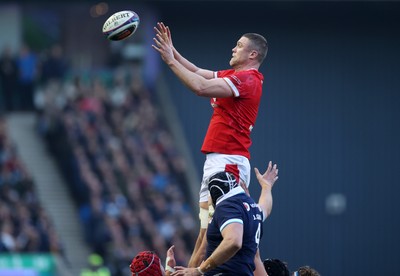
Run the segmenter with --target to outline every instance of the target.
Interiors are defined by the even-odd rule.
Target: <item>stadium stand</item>
[[[51,252],[59,254],[63,254],[63,247],[46,212],[42,207],[37,195],[35,188],[35,184],[18,155],[18,151],[13,142],[9,138],[6,121],[4,117],[0,117],[0,124],[0,221],[1,229],[0,252],[19,253],[26,253]]]

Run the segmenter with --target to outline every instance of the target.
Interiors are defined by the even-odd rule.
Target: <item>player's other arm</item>
[[[210,70],[204,69],[198,67],[194,64],[185,58],[177,51],[175,47],[173,48],[174,52],[174,56],[177,61],[190,71],[199,75],[207,79],[213,79],[214,77],[214,72]]]
[[[180,266],[176,266],[176,271],[170,274],[171,276],[186,275],[203,275],[204,273],[209,271],[224,263],[234,256],[238,252],[242,246],[243,238],[243,224],[238,222],[232,222],[225,227],[222,231],[223,240],[210,256],[196,268],[187,268]]]
[[[221,78],[207,79],[202,76],[192,72],[187,69],[175,59],[168,63],[167,63],[170,68],[174,73],[178,77],[182,83],[198,96],[212,98],[221,98],[232,97],[234,94],[231,88],[225,80]]]
[[[168,26],[167,26],[162,22],[158,22],[156,27],[154,28],[157,34],[161,35],[160,36],[164,35],[164,34],[168,36],[169,41],[170,45],[173,50],[173,53],[176,60],[183,66],[190,71],[199,75],[207,79],[211,79],[214,78],[214,72],[210,70],[200,68],[182,56],[174,46],[172,42],[172,39],[171,32]]]
[[[254,168],[257,179],[261,187],[261,193],[259,199],[259,205],[263,211],[264,213],[264,219],[269,216],[272,210],[273,201],[272,196],[272,188],[275,182],[278,178],[278,171],[277,166],[275,163],[273,166],[271,160],[268,165],[267,169],[264,174],[261,174],[257,168]]]
[[[231,258],[241,249],[243,240],[243,224],[234,222],[229,224],[223,229],[221,233],[223,237],[223,239],[219,246],[213,252],[199,267],[202,272],[207,272],[226,262]]]

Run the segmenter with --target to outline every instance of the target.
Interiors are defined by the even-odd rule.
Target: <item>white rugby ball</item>
[[[116,41],[125,39],[135,33],[139,25],[140,20],[138,15],[134,12],[129,10],[121,11],[115,13],[108,18],[105,22],[103,26],[103,33],[109,40]]]

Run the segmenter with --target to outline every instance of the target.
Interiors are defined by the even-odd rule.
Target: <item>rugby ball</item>
[[[135,33],[139,25],[140,20],[138,15],[134,12],[129,10],[120,11],[113,14],[106,20],[103,26],[103,33],[108,39],[113,41],[117,41],[125,39]]]

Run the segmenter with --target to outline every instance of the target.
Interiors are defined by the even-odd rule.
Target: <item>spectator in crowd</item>
[[[53,44],[48,55],[42,62],[41,68],[41,72],[40,76],[41,78],[41,82],[44,84],[48,83],[49,81],[62,82],[67,72],[68,67],[64,57],[63,49],[60,44]]]
[[[17,60],[18,70],[18,83],[19,87],[18,96],[19,110],[28,111],[34,111],[34,99],[35,85],[37,81],[38,75],[38,59],[36,55],[30,48],[28,45],[24,44],[20,50],[19,56]]]
[[[1,52],[0,61],[0,94],[1,92],[0,102],[3,102],[3,106],[0,105],[0,110],[2,109],[5,111],[13,111],[15,107],[15,96],[18,90],[17,83],[18,70],[16,58],[12,52],[11,48],[9,46],[5,46]]]

